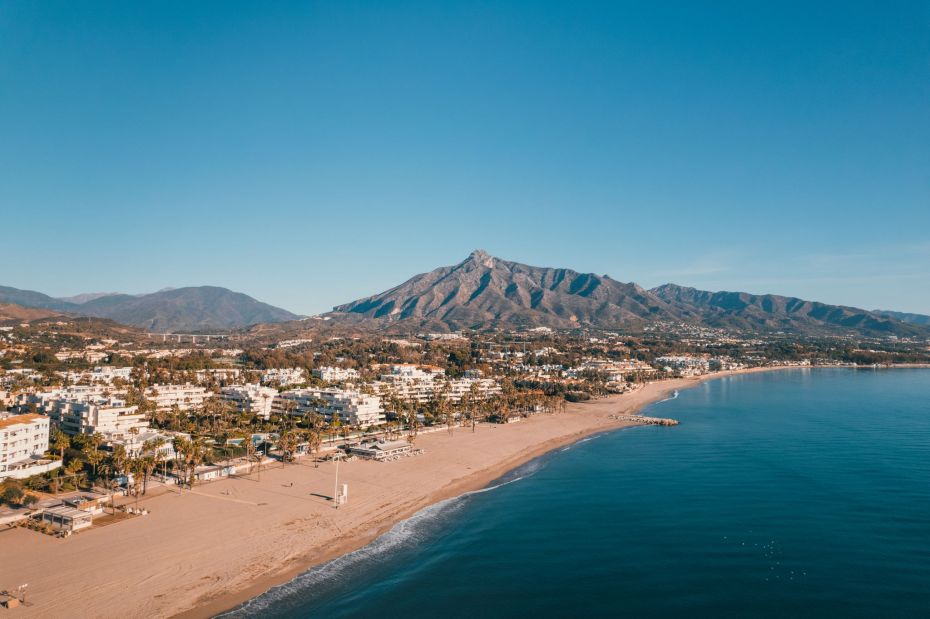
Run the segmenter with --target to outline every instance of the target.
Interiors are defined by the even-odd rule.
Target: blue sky
[[[63,296],[88,291],[146,292],[169,286],[220,284],[297,312],[314,313],[397,284],[413,274],[459,261],[476,247],[519,262],[592,271],[651,287],[668,281],[705,288],[778,293],[837,303],[930,313],[930,3],[676,2],[191,3],[17,2],[0,3],[0,213],[1,283]]]

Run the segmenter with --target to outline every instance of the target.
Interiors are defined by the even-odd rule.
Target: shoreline
[[[408,519],[427,507],[486,487],[509,472],[558,449],[573,444],[593,435],[640,426],[645,424],[620,421],[615,421],[612,426],[599,427],[551,439],[510,460],[496,463],[487,469],[461,480],[452,483],[444,489],[425,498],[410,512],[377,524],[376,533],[359,538],[338,540],[334,547],[309,553],[304,562],[281,573],[261,579],[238,591],[221,593],[214,599],[174,615],[177,619],[209,619],[233,610],[276,587],[287,583],[308,571],[368,545],[391,530],[398,523]],[[665,400],[673,392],[691,388],[711,380],[732,376],[780,370],[813,369],[809,367],[789,366],[776,366],[723,371],[695,377],[681,378],[647,384],[642,390],[652,386],[659,387],[651,397],[623,412],[633,415],[651,405]],[[619,401],[625,394],[604,397],[594,402],[603,402],[609,400]],[[574,405],[585,406],[587,402]]]
[[[616,417],[630,415],[669,396],[673,392],[734,375],[807,368],[782,366],[720,372],[701,376],[652,382],[633,392],[568,405],[565,413],[536,415],[513,424],[483,424],[473,434],[469,428],[457,428],[453,434],[440,431],[417,436],[416,446],[426,449],[423,455],[387,463],[357,460],[339,468],[339,482],[350,484],[349,503],[335,511],[328,498],[333,493],[334,463],[301,462],[264,468],[259,472],[200,485],[191,490],[166,489],[139,499],[150,515],[90,529],[66,539],[57,539],[20,528],[0,531],[0,581],[5,588],[23,582],[30,583],[30,602],[16,611],[19,617],[71,616],[76,618],[173,617],[197,619],[227,612],[317,566],[365,546],[427,506],[482,488],[526,462],[595,434],[643,424]]]

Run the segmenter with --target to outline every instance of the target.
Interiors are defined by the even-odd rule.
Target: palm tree
[[[52,439],[56,448],[59,452],[59,459],[63,461],[64,459],[64,451],[69,448],[71,443],[70,437],[59,428],[56,428],[52,433]]]
[[[78,459],[75,459],[70,461],[66,468],[67,475],[72,478],[76,490],[80,486],[80,478],[83,476],[84,462]]]
[[[293,460],[293,455],[297,445],[297,434],[292,430],[285,430],[279,437],[277,446],[282,452],[283,462],[289,462]]]
[[[141,469],[143,476],[142,494],[145,495],[147,490],[147,482],[150,476],[157,467],[158,461],[153,454],[149,453],[144,455],[139,459],[141,464]]]
[[[335,442],[335,437],[339,430],[342,425],[339,418],[339,413],[333,412],[330,420],[329,427],[331,442],[333,446]]]
[[[256,446],[253,441],[251,436],[248,436],[245,441],[246,456],[249,463],[249,475],[252,471],[252,464],[256,454]]]
[[[124,446],[117,444],[114,447],[110,458],[115,472],[119,475],[124,474],[129,457]]]

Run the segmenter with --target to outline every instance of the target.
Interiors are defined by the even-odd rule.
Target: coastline
[[[780,366],[721,372],[704,376],[653,382],[634,392],[567,406],[566,413],[541,415],[503,426],[481,425],[475,434],[466,428],[420,435],[416,444],[427,449],[425,455],[390,463],[352,462],[340,469],[340,481],[350,483],[350,502],[338,511],[321,495],[333,492],[333,464],[291,464],[263,470],[260,482],[255,475],[219,481],[183,491],[172,490],[142,499],[151,515],[89,530],[62,541],[19,528],[0,533],[0,581],[5,586],[30,582],[30,604],[17,610],[17,616],[128,617],[215,617],[310,569],[365,546],[425,507],[483,487],[526,462],[591,435],[640,424],[615,419],[617,414],[630,415],[670,394],[721,377],[783,369],[805,369]]]
[[[361,538],[343,540],[324,552],[312,553],[303,564],[292,567],[281,573],[261,579],[238,591],[221,593],[214,599],[175,615],[176,619],[208,619],[232,610],[275,587],[286,583],[313,568],[364,547],[389,531],[395,525],[429,506],[482,488],[511,471],[535,459],[600,432],[617,430],[644,425],[630,422],[614,421],[612,425],[590,429],[574,434],[555,438],[534,447],[510,461],[499,462],[426,498],[412,511],[377,524],[377,533]],[[651,383],[642,389],[657,387],[649,397],[624,410],[624,414],[634,414],[646,407],[664,400],[673,392],[694,387],[711,380],[730,376],[780,370],[811,368],[788,366],[776,366],[724,371],[706,375]],[[624,394],[604,398],[593,402],[615,401],[619,403]],[[592,402],[569,405],[580,408]]]

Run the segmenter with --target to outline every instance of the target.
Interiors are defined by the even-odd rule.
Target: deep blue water
[[[309,572],[255,600],[231,615],[284,618],[401,617],[930,617],[930,370],[873,370],[817,369],[764,373],[713,380],[645,410],[649,414],[679,418],[681,426],[635,428],[601,435],[548,455],[510,474],[493,487],[425,510],[364,549]]]

